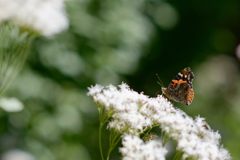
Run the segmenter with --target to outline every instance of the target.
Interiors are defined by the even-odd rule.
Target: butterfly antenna
[[[164,86],[162,81],[157,73],[156,72],[157,82],[162,88]]]

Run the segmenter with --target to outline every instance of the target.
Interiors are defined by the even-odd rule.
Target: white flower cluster
[[[38,31],[45,36],[50,36],[52,35],[60,32],[68,27],[68,22],[64,9],[64,0],[0,0],[0,23],[9,20],[22,26],[25,26],[33,28],[33,30],[37,30]]]
[[[191,157],[195,159],[204,160],[227,160],[231,159],[231,158],[227,150],[220,146],[219,141],[221,137],[218,133],[211,130],[207,123],[205,122],[203,118],[197,117],[195,120],[190,117],[184,112],[179,109],[174,108],[170,103],[167,105],[163,103],[163,97],[159,96],[160,97],[149,99],[148,104],[141,109],[145,112],[147,117],[151,117],[159,124],[161,128],[168,136],[177,141],[177,149],[183,151],[183,158]]]
[[[107,113],[111,113],[112,119],[109,123],[108,126],[109,128],[114,129],[122,133],[123,132],[134,134],[138,134],[144,130],[144,128],[152,126],[152,122],[151,118],[146,116],[142,114],[139,110],[147,101],[148,97],[142,94],[138,94],[138,93],[131,90],[130,89],[126,84],[121,84],[118,89],[114,86],[110,85],[106,87],[105,88],[99,85],[90,88],[88,94],[92,96],[96,102],[103,106]]]
[[[212,130],[204,120],[203,118],[197,117],[195,120],[179,109],[177,109],[166,99],[161,96],[154,98],[150,98],[142,94],[140,94],[130,89],[127,85],[123,83],[117,87],[111,85],[106,87],[98,85],[89,88],[89,95],[93,97],[94,101],[101,105],[99,106],[104,108],[107,113],[111,113],[111,120],[108,125],[111,129],[115,129],[121,133],[128,133],[137,135],[147,127],[150,127],[154,124],[158,124],[163,131],[171,138],[177,141],[177,149],[183,151],[183,158],[192,158],[202,160],[230,160],[231,158],[227,150],[226,150],[219,144],[220,135]]]
[[[121,152],[123,156],[123,160],[165,160],[165,156],[167,152],[167,151],[163,146],[162,142],[158,139],[151,140],[147,142],[145,142],[138,137],[139,136],[128,135],[124,135],[123,138],[123,143],[122,141],[123,146],[124,147],[120,148],[120,152]]]

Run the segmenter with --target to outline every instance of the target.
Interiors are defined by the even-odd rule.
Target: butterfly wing
[[[186,81],[192,88],[192,84],[194,77],[194,75],[190,67],[187,67],[185,68],[178,73],[175,78],[175,80],[179,80]]]
[[[193,73],[189,67],[187,67],[180,71],[176,76],[171,82],[168,86],[167,88],[163,88],[162,91],[163,95],[169,99],[186,105],[190,105],[192,103],[194,96],[194,91],[192,87],[192,82],[194,77]]]

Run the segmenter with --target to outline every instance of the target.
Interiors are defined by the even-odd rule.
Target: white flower
[[[128,135],[124,135],[123,138],[123,143],[122,141],[123,146],[124,147],[120,148],[120,151],[123,156],[123,160],[165,160],[165,156],[167,152],[167,151],[163,146],[160,140],[156,139],[145,142],[138,137],[136,136]]]
[[[9,20],[22,26],[25,26],[33,28],[33,30],[37,30],[38,31],[42,34],[46,36],[51,36],[55,34],[60,32],[68,27],[68,22],[64,9],[64,0],[0,0],[0,22],[5,22],[3,21]]]
[[[8,112],[18,112],[22,110],[24,108],[22,102],[21,102],[16,98],[9,98],[3,97],[5,98],[0,98],[0,107],[4,110]]]
[[[221,137],[218,132],[214,132],[205,121],[202,117],[197,117],[195,120],[179,109],[175,108],[168,100],[161,96],[154,98],[150,98],[142,94],[140,94],[130,89],[127,85],[123,83],[117,87],[111,86],[103,87],[99,85],[94,86],[89,89],[88,95],[92,96],[95,102],[101,105],[108,112],[112,112],[111,116],[111,120],[108,125],[109,128],[114,129],[122,133],[128,133],[138,135],[146,128],[151,128],[154,124],[158,124],[163,131],[171,138],[177,141],[177,149],[183,152],[183,158],[193,158],[201,160],[230,160],[231,158],[227,150],[222,147],[219,142]],[[134,140],[140,144],[144,143],[135,139]],[[135,145],[135,150],[139,150],[138,149]],[[125,154],[125,151],[121,152]],[[132,139],[128,137],[127,139]]]

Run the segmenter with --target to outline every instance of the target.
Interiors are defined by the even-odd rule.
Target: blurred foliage
[[[240,1],[235,0],[223,1],[184,1],[171,0],[167,1],[157,0],[134,0],[130,1],[124,0],[115,1],[109,0],[68,0],[66,5],[70,26],[68,30],[50,39],[39,37],[33,42],[30,54],[24,68],[7,91],[5,95],[17,97],[24,102],[25,109],[17,113],[0,112],[1,153],[5,154],[11,150],[20,150],[26,152],[40,160],[63,160],[67,159],[74,160],[96,160],[100,158],[98,147],[98,113],[95,105],[86,94],[88,87],[96,83],[105,84],[119,84],[122,80],[138,91],[144,91],[147,95],[155,96],[159,93],[160,87],[157,83],[156,72],[158,74],[166,86],[175,74],[184,67],[189,66],[193,69],[195,76],[194,86],[196,94],[193,104],[189,107],[180,107],[193,116],[202,115],[214,130],[218,130],[222,136],[223,145],[228,149],[234,159],[238,159],[240,155],[239,148],[240,132],[239,128],[240,120],[240,91],[239,60],[234,54],[240,38]],[[4,41],[12,44],[14,40],[5,41],[7,31],[1,32],[0,45],[1,49]]]
[[[0,30],[1,37],[0,38],[0,81],[1,83],[0,88],[1,94],[7,88],[11,81],[16,75],[19,71],[23,65],[26,59],[28,54],[28,50],[31,44],[31,42],[34,36],[34,34],[28,32],[23,29],[19,29],[19,28],[14,26],[11,24],[2,24]]]

